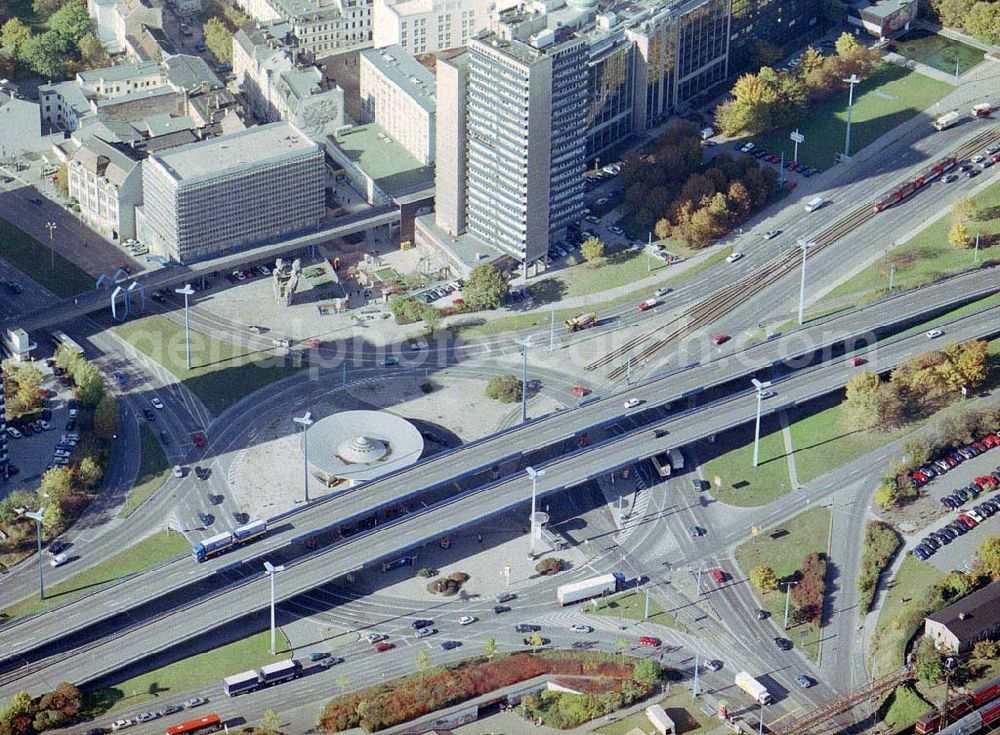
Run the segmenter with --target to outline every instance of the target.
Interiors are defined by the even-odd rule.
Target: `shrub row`
[[[902,543],[900,536],[891,525],[880,521],[869,521],[866,525],[861,573],[857,581],[860,598],[859,603],[862,614],[867,613],[871,608],[880,577]]]

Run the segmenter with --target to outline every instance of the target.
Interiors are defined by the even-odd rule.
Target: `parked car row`
[[[167,705],[155,711],[142,712],[132,718],[122,718],[111,723],[111,732],[129,728],[135,725],[148,722],[195,707],[204,705],[208,703],[208,699],[200,697],[194,697],[184,702],[183,706],[177,705]],[[101,727],[88,731],[86,735],[99,735],[109,732]]]
[[[952,540],[968,532],[987,519],[1000,512],[1000,497],[993,497],[960,514],[952,521],[936,531],[932,532],[922,539],[920,543],[911,550],[912,554],[922,560],[928,560],[941,546],[950,544]]]
[[[970,500],[977,498],[980,494],[995,489],[1000,483],[1000,466],[994,471],[989,475],[976,477],[974,481],[963,487],[956,490],[940,499],[941,504],[950,509],[956,509],[963,505]]]
[[[464,286],[464,282],[461,278],[450,282],[437,287],[430,288],[416,295],[416,299],[426,304],[429,304],[450,294],[454,294],[459,293]]]
[[[947,472],[961,463],[995,447],[1000,446],[1000,437],[996,433],[992,433],[982,439],[945,453],[939,458],[909,473],[907,478],[913,488],[919,488],[927,484],[932,479]]]
[[[233,284],[260,277],[270,275],[271,269],[265,265],[257,265],[259,266],[250,267],[243,269],[235,270],[225,277]]]

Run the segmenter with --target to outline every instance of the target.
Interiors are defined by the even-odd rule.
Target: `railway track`
[[[586,370],[593,371],[625,358],[625,362],[617,364],[608,374],[609,380],[618,381],[633,367],[642,364],[671,343],[690,335],[730,312],[737,306],[785,276],[795,269],[801,258],[800,250],[790,250],[766,263],[735,283],[698,302],[681,316],[652,331],[638,336],[588,364]],[[807,258],[837,241],[853,229],[863,224],[878,214],[870,202],[860,205],[812,238],[812,246],[806,253]],[[979,133],[957,148],[954,154],[959,162],[1000,139],[1000,130],[988,129]],[[631,354],[633,350],[645,344],[639,352]]]

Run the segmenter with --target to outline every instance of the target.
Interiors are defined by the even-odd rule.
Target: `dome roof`
[[[336,451],[337,456],[346,463],[353,464],[371,464],[385,457],[389,450],[389,446],[385,441],[365,436],[358,436],[341,442]]]

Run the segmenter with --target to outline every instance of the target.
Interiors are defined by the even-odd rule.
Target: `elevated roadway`
[[[245,569],[252,576],[237,584],[70,652],[38,661],[4,676],[0,696],[9,696],[18,687],[38,692],[65,679],[82,683],[132,664],[137,650],[147,655],[170,648],[266,605],[263,571]],[[372,563],[387,559],[468,525],[482,522],[527,502],[531,484],[523,473],[518,474],[442,501],[422,511],[389,522],[287,563],[290,573],[277,577],[277,599],[285,600]],[[748,391],[681,413],[544,464],[545,474],[538,482],[538,496],[565,490],[671,447],[684,446],[752,420],[756,405],[755,393]],[[812,400],[842,387],[858,370],[846,360],[838,359],[818,366],[803,369],[774,384],[778,396],[765,405],[766,414]],[[930,343],[922,333],[883,342],[866,354],[873,369],[887,370],[906,358],[927,350]],[[1000,305],[953,320],[944,327],[947,340],[961,341],[989,336],[1000,330]],[[309,535],[330,525],[330,507],[325,514],[299,512],[288,534]],[[102,599],[98,606],[128,607],[132,604],[120,585],[93,597]],[[71,606],[35,635],[67,630],[74,614]],[[15,648],[23,650],[26,642],[24,624],[5,630],[5,639]],[[335,505],[366,506],[361,513],[371,513],[364,494],[353,493],[338,498]],[[185,559],[189,576],[204,576],[205,568]],[[165,569],[145,578],[144,592]],[[259,557],[260,548],[243,550]],[[650,384],[637,389],[649,392]]]
[[[612,423],[630,413],[640,413],[742,378],[746,378],[781,362],[804,363],[817,351],[828,353],[843,340],[856,340],[862,348],[874,340],[873,333],[897,323],[913,321],[932,310],[946,309],[1000,290],[1000,284],[994,271],[978,271],[916,291],[899,294],[853,312],[838,315],[742,351],[725,344],[729,351],[713,361],[669,374],[569,411],[558,412],[442,453],[402,471],[296,509],[271,520],[272,533],[259,542],[203,564],[196,564],[187,558],[178,559],[151,572],[142,573],[38,615],[13,620],[1,628],[8,645],[0,655],[0,671],[9,668],[16,659],[58,636],[109,620],[134,607],[196,583],[223,567],[267,556],[298,539],[343,526],[388,507],[506,463],[523,461],[530,453],[553,446]],[[623,410],[623,401],[635,397],[644,402],[634,409]]]
[[[340,218],[335,225],[275,243],[261,246],[190,265],[173,265],[125,279],[112,286],[110,290],[98,289],[59,301],[45,309],[4,317],[0,328],[20,327],[29,332],[69,321],[99,310],[110,308],[110,293],[117,287],[127,288],[133,283],[140,283],[146,290],[147,299],[153,291],[163,288],[181,287],[184,283],[191,282],[218,271],[227,272],[254,264],[270,262],[277,258],[304,251],[314,246],[368,229],[399,221],[399,211],[393,206],[387,205],[378,208]]]

